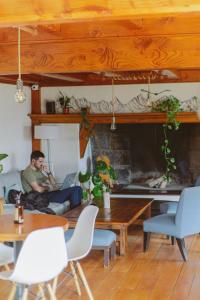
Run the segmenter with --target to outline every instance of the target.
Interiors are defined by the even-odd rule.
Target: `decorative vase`
[[[105,208],[109,209],[110,207],[110,193],[108,192],[104,192],[103,194],[104,208]]]

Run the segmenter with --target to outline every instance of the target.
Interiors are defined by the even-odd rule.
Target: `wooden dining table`
[[[66,231],[69,226],[68,220],[62,216],[43,214],[24,214],[24,224],[15,224],[13,215],[9,214],[5,214],[0,216],[0,242],[13,242],[14,246],[14,261],[16,262],[22,246],[24,241],[29,234],[33,231],[40,229],[48,228],[53,227],[62,227]],[[24,289],[23,285],[17,284],[16,300],[21,300],[23,295],[23,289]]]

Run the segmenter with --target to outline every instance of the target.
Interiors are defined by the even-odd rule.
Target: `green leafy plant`
[[[170,183],[171,179],[171,172],[176,169],[176,163],[175,159],[172,154],[172,150],[169,139],[168,135],[169,131],[174,130],[178,130],[180,126],[180,122],[176,120],[176,113],[182,111],[181,107],[180,102],[177,98],[171,95],[169,96],[164,98],[157,101],[152,104],[152,111],[161,112],[166,112],[167,118],[166,122],[163,126],[163,130],[164,138],[163,144],[161,146],[161,150],[164,156],[164,157],[166,164],[166,168],[165,173],[163,177],[163,179]]]
[[[58,100],[62,108],[70,108],[70,102],[71,98],[67,96],[64,96],[62,92],[60,90],[59,92],[60,96],[59,96]]]
[[[0,154],[0,161],[6,158],[7,157],[9,156],[6,154]],[[3,166],[4,165],[0,164],[0,174],[3,170]]]
[[[117,178],[117,174],[113,168],[110,164],[110,159],[106,156],[101,156],[97,157],[96,162],[95,169],[93,173],[87,172],[85,174],[79,173],[79,180],[83,185],[83,193],[84,199],[88,198],[88,193],[92,193],[95,199],[96,198],[102,198],[103,196],[103,192],[111,192],[111,190],[113,186],[113,184]],[[87,182],[88,183],[90,184],[86,186]],[[91,187],[92,185],[92,189],[91,191]]]

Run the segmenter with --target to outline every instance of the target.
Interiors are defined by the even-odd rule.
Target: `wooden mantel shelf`
[[[150,113],[125,113],[115,114],[116,123],[120,124],[149,123],[164,123],[166,120],[166,113],[152,112]],[[51,123],[81,123],[83,117],[79,114],[75,114],[72,113],[68,114],[28,114],[32,120],[32,124]],[[88,114],[88,120],[93,124],[107,124],[111,123],[112,118],[112,114]],[[182,112],[178,113],[176,119],[183,123],[199,123],[200,120],[195,112]]]
[[[166,113],[161,113],[158,112],[154,113],[127,113],[115,114],[116,122],[118,124],[134,124],[143,123],[150,124],[161,123],[159,124],[165,123],[166,119]],[[85,151],[92,129],[95,124],[111,124],[112,118],[112,114],[88,114],[87,117],[90,123],[90,127],[88,128],[81,127],[79,136],[80,144],[80,157],[84,156]],[[79,114],[68,113],[70,114],[29,114],[32,121],[32,125],[38,125],[44,123],[82,123],[82,116]],[[183,123],[199,123],[200,119],[197,116],[196,112],[182,112],[177,115],[177,120]],[[37,147],[37,140],[33,139],[33,145],[35,142]]]

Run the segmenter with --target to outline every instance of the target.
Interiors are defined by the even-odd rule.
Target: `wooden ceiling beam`
[[[184,34],[199,34],[200,30],[200,11],[199,13],[175,14],[166,16],[142,17],[137,17],[121,20],[112,20],[104,21],[96,20],[93,22],[89,22],[89,21],[65,24],[56,24],[37,26],[37,30],[38,34],[35,36],[25,32],[21,32],[21,38],[22,42],[37,42],[54,40],[60,41],[70,39],[76,39],[114,37],[118,37],[122,36],[126,37],[139,36],[165,35]],[[0,28],[0,43],[10,43],[17,42],[17,28]]]
[[[200,35],[177,35],[175,36],[137,37],[99,38],[80,40],[76,40],[48,43],[48,42],[28,44],[22,44],[21,49],[21,57],[22,73],[56,73],[98,71],[110,71],[143,70],[166,69],[200,68]],[[1,57],[0,64],[0,74],[17,74],[17,46],[0,44]]]
[[[172,0],[165,0],[164,3],[160,0],[145,0],[141,1],[135,0],[125,0],[121,1],[111,0],[95,0],[95,5],[93,0],[81,0],[77,1],[73,0],[65,0],[49,1],[47,6],[46,0],[38,0],[34,1],[30,0],[21,0],[19,1],[13,0],[1,1],[1,5],[0,26],[5,27],[24,25],[55,23],[62,23],[75,21],[92,20],[98,19],[105,20],[119,19],[132,16],[131,17],[141,15],[143,16],[151,14],[168,14],[190,12],[200,12],[200,4],[198,0]]]

